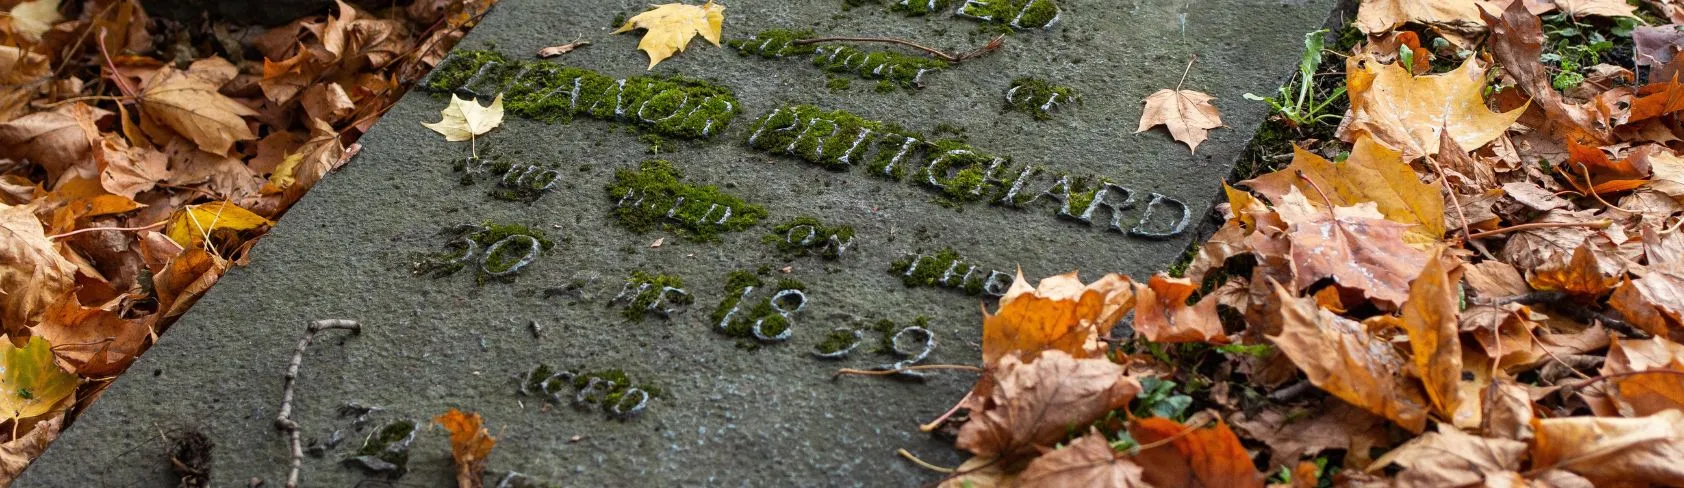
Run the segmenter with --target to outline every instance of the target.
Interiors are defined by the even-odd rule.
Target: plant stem
[[[1613,224],[1610,220],[1598,220],[1587,222],[1542,222],[1521,224],[1509,227],[1476,233],[1469,235],[1469,239],[1477,239],[1495,236],[1518,231],[1548,228],[1575,227],[1588,227],[1596,229],[1604,229]]]

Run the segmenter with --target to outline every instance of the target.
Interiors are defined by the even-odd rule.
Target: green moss
[[[904,256],[891,263],[889,272],[899,276],[906,287],[937,287],[959,290],[971,295],[979,295],[983,292],[988,272],[980,267],[969,263],[960,255],[949,247],[929,255],[919,254]]]
[[[765,152],[787,154],[834,171],[846,170],[863,160],[876,143],[889,139],[905,140],[909,132],[895,125],[869,120],[841,110],[829,111],[809,105],[788,105],[777,109],[757,119],[749,129],[746,142],[751,147]]]
[[[908,327],[919,327],[929,330],[929,318],[924,316],[917,316],[907,325],[901,325],[892,320],[885,319],[875,322],[865,330],[873,333],[877,343],[870,352],[877,354],[895,354],[894,343],[894,337]]]
[[[639,136],[639,141],[648,145],[647,153],[652,154],[670,153],[676,151],[677,145],[671,141],[655,133],[646,133]]]
[[[986,171],[997,158],[981,152],[958,140],[949,139],[935,142],[931,151],[932,159],[929,164],[919,168],[918,180],[925,185],[940,190],[945,198],[958,203],[981,201],[992,198],[992,194],[987,191]]]
[[[1036,29],[1049,27],[1057,21],[1061,10],[1053,0],[971,0],[961,5],[955,13],[961,17],[965,17],[984,22],[1007,25],[1021,29]]]
[[[815,350],[822,354],[832,354],[849,348],[855,345],[857,338],[853,332],[848,330],[831,330],[820,343],[815,346]]]
[[[951,66],[946,61],[885,50],[865,50],[850,46],[833,45],[818,48],[811,59],[814,65],[828,72],[849,74],[863,78],[881,80],[879,87],[887,83],[891,90],[895,87],[910,89],[922,88],[924,75],[929,72],[943,70]]]
[[[888,80],[880,80],[874,85],[873,92],[881,94],[891,93],[895,91],[896,87],[895,83]]]
[[[743,56],[754,55],[769,59],[811,55],[816,52],[817,46],[813,44],[797,44],[793,41],[815,37],[811,30],[797,30],[775,29],[760,32],[749,38],[733,39],[726,42],[727,46],[736,50]]]
[[[699,186],[682,182],[683,175],[669,162],[661,160],[643,161],[638,170],[616,169],[615,180],[606,187],[607,197],[616,204],[610,214],[623,226],[638,233],[661,228],[695,241],[703,242],[718,240],[719,233],[742,231],[752,226],[767,214],[761,205],[750,204],[711,185]]]
[[[399,474],[406,471],[409,458],[410,445],[417,427],[416,422],[409,420],[398,420],[383,425],[369,434],[360,448],[354,452],[353,457],[372,457],[396,466]]]
[[[513,61],[493,51],[457,51],[438,67],[422,86],[436,92],[450,92],[471,84],[468,88],[483,93],[487,88],[503,93],[508,113],[549,123],[570,121],[576,115],[630,124],[668,136],[684,138],[707,138],[721,133],[740,112],[740,105],[730,89],[710,82],[682,77],[637,76],[619,80],[588,70],[542,61]]]
[[[710,316],[715,330],[723,335],[739,340],[739,346],[748,349],[757,349],[760,345],[753,333],[753,326],[760,321],[762,334],[769,337],[779,335],[790,327],[789,320],[777,312],[770,299],[779,292],[786,290],[806,290],[807,286],[799,280],[785,278],[778,280],[776,286],[761,293],[749,292],[751,303],[742,303],[745,293],[751,286],[759,291],[765,282],[756,274],[740,270],[729,273],[726,278],[725,297]]]
[[[1066,86],[1052,84],[1042,79],[1026,77],[1014,80],[1007,92],[1005,107],[1008,111],[1015,111],[1028,114],[1037,120],[1051,120],[1051,112],[1066,103],[1080,103],[1081,99],[1074,89]]]
[[[669,288],[681,290],[685,289],[683,277],[667,274],[651,274],[641,271],[635,271],[625,284],[625,290],[637,290],[636,295],[627,298],[627,306],[621,311],[624,317],[632,321],[641,321],[662,299],[671,299],[670,303],[676,306],[688,305],[694,302],[694,298],[688,294],[679,294],[667,295],[665,291]]]
[[[839,92],[848,90],[851,86],[851,80],[839,77],[829,77],[827,80],[826,85],[828,89],[834,92]]]
[[[799,256],[817,255],[829,260],[838,260],[855,237],[855,228],[846,225],[828,226],[815,217],[802,216],[792,219],[773,228],[773,233],[763,237],[763,242],[774,246],[784,253]]]
[[[908,16],[922,16],[942,12],[949,8],[952,4],[952,0],[891,0],[890,9],[892,11],[901,12]]]

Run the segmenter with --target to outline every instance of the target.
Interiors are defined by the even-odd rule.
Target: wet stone
[[[631,3],[502,0],[467,39],[364,137],[356,160],[318,186],[153,348],[103,394],[14,486],[175,486],[161,431],[202,431],[216,447],[211,486],[281,485],[289,463],[288,442],[274,426],[285,368],[308,320],[358,319],[362,335],[320,335],[303,360],[292,414],[306,443],[303,486],[455,486],[447,432],[426,422],[452,408],[481,413],[499,443],[487,463],[486,486],[914,486],[940,478],[894,454],[901,447],[937,465],[956,466],[967,456],[917,427],[945,412],[977,379],[967,372],[911,371],[889,377],[831,377],[838,368],[891,370],[917,364],[977,362],[982,306],[993,307],[1019,269],[1032,278],[1078,270],[1089,281],[1111,270],[1142,277],[1169,264],[1185,249],[1267,108],[1240,95],[1273,91],[1298,58],[1302,35],[1327,20],[1333,0],[888,0],[728,2],[723,49],[698,41],[650,71],[636,35],[607,35],[605,28]],[[1212,93],[1228,124],[1191,154],[1161,131],[1133,134],[1145,95],[1177,84],[1188,55],[1197,53],[1186,87]],[[450,143],[427,129],[453,94],[486,99],[502,93],[508,113],[504,126],[469,143]],[[1005,33],[1003,50],[952,65],[891,44],[793,42],[810,37],[894,37],[949,51],[967,51]],[[530,54],[581,33],[596,44],[550,61]]]

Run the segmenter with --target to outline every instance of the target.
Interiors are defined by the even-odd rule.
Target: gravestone
[[[405,472],[393,486],[446,486],[453,482],[447,435],[428,421],[451,408],[480,412],[497,440],[487,485],[915,485],[940,478],[895,455],[902,448],[936,464],[955,466],[966,456],[917,426],[942,414],[977,378],[961,372],[832,378],[835,370],[978,361],[981,315],[1020,267],[1030,277],[1080,270],[1087,281],[1109,271],[1144,276],[1176,260],[1266,109],[1240,94],[1271,92],[1295,63],[1303,33],[1321,26],[1332,8],[1330,0],[903,0],[872,2],[736,0],[726,9],[726,48],[696,43],[648,72],[635,35],[606,35],[616,22],[645,8],[643,2],[503,0],[457,51],[368,134],[357,160],[316,188],[253,250],[250,267],[234,269],[64,433],[16,486],[156,486],[173,484],[166,437],[196,430],[214,440],[213,486],[280,485],[288,468],[288,444],[274,426],[284,370],[308,320],[358,319],[366,330],[355,337],[326,332],[305,355],[293,413],[312,452],[303,461],[304,486],[348,486]],[[1160,130],[1133,135],[1144,95],[1176,85],[1191,54],[1198,54],[1185,85],[1214,95],[1227,123],[1193,154]],[[510,116],[501,128],[470,143],[449,143],[420,124],[437,120],[451,93],[504,98]],[[968,50],[1008,31],[1003,49],[956,65],[884,44],[790,42],[806,36],[896,37],[949,50]],[[596,44],[547,62],[531,53],[579,37]]]

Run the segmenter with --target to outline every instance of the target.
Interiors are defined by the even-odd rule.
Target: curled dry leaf
[[[1281,304],[1283,327],[1282,333],[1269,339],[1319,388],[1347,402],[1389,419],[1410,431],[1419,432],[1425,427],[1427,410],[1420,390],[1401,375],[1407,364],[1386,341],[1370,335],[1361,324],[1318,308],[1309,300],[1296,297],[1278,283],[1271,283],[1275,299]]]
[[[1501,486],[1519,482],[1520,486],[1527,485],[1518,470],[1528,447],[1525,442],[1506,439],[1480,437],[1468,434],[1446,424],[1439,424],[1439,431],[1426,433],[1409,441],[1379,458],[1367,470],[1370,474],[1393,463],[1404,469],[1396,478],[1396,487]]]
[[[1462,375],[1462,352],[1459,334],[1459,288],[1462,274],[1457,269],[1459,263],[1447,254],[1447,249],[1441,247],[1435,256],[1429,259],[1419,275],[1410,285],[1410,297],[1403,303],[1400,322],[1408,337],[1414,365],[1421,378],[1429,400],[1439,413],[1447,418],[1452,417],[1461,401],[1458,388]]]
[[[1125,406],[1141,389],[1137,381],[1124,375],[1124,368],[1104,358],[1077,359],[1060,350],[1047,350],[1034,362],[1025,363],[1016,355],[1007,355],[979,381],[977,389],[989,391],[985,397],[977,400],[969,421],[961,427],[956,446],[983,457],[1013,457],[1036,452],[1036,447],[1047,447],[1061,440],[1070,428],[1087,425],[1111,410]]]
[[[1648,416],[1667,409],[1684,410],[1684,346],[1658,337],[1645,340],[1632,339],[1613,341],[1601,372],[1606,375],[1623,375],[1610,380],[1614,387],[1613,396],[1622,415],[1633,417]]]
[[[618,34],[641,28],[647,30],[637,48],[646,52],[650,59],[649,69],[678,52],[684,51],[691,40],[698,34],[716,46],[720,46],[722,31],[724,6],[709,0],[706,4],[698,6],[679,3],[671,3],[655,6],[649,10],[627,19],[626,23],[611,33]]]
[[[1044,351],[1055,350],[1064,352],[1075,358],[1103,358],[1105,347],[1098,339],[1109,336],[1112,326],[1134,307],[1133,282],[1122,275],[1111,274],[1084,286],[1076,272],[1044,278],[1036,288],[1031,288],[1019,272],[1010,288],[1001,299],[998,311],[993,313],[984,312],[982,346],[984,366],[993,367],[1003,357],[1016,352],[1020,361],[1033,361]]]
[[[1155,487],[1144,479],[1146,470],[1133,460],[1116,453],[1104,435],[1096,431],[1091,431],[1065,447],[1045,454],[1033,460],[1018,478],[1020,488],[1045,487],[1087,487],[1138,488]]]
[[[457,468],[457,483],[460,488],[478,488],[483,486],[483,475],[488,457],[496,443],[496,439],[490,436],[488,431],[483,425],[483,420],[477,412],[471,414],[453,408],[433,420],[450,432],[452,456]]]
[[[48,58],[43,55],[31,52],[20,47],[0,45],[0,122],[7,122],[28,112],[28,104],[42,86],[50,81],[52,73]]]
[[[1134,324],[1135,329],[1150,341],[1167,343],[1196,342],[1225,344],[1229,342],[1217,313],[1217,303],[1215,297],[1205,297],[1193,305],[1187,305],[1188,299],[1199,287],[1185,278],[1171,278],[1161,273],[1153,276],[1146,285],[1135,284],[1138,303]]]
[[[1405,161],[1438,153],[1441,130],[1448,131],[1460,147],[1470,150],[1481,148],[1504,133],[1524,112],[1520,108],[1506,113],[1491,112],[1483,99],[1485,69],[1472,57],[1451,72],[1436,75],[1416,76],[1403,67],[1376,62],[1371,56],[1360,54],[1347,60],[1347,80],[1351,102],[1351,117],[1346,121],[1351,141],[1366,135],[1401,152]]]
[[[1192,152],[1206,139],[1210,130],[1225,127],[1219,109],[1210,103],[1215,97],[1202,92],[1180,89],[1161,89],[1144,99],[1145,107],[1136,133],[1140,133],[1159,125],[1164,125],[1175,140],[1187,144]]]
[[[1492,34],[1489,44],[1493,56],[1503,68],[1504,73],[1513,78],[1517,83],[1546,114],[1546,124],[1543,128],[1570,141],[1591,144],[1605,144],[1611,142],[1611,132],[1599,113],[1586,105],[1568,103],[1553,86],[1551,73],[1547,72],[1545,64],[1538,61],[1543,49],[1544,36],[1541,23],[1535,12],[1529,11],[1525,1],[1514,1],[1499,13],[1480,12],[1483,21],[1491,26]]]
[[[1143,446],[1163,442],[1168,444],[1141,450],[1135,457],[1137,462],[1150,468],[1144,475],[1151,486],[1161,488],[1187,488],[1208,487],[1263,488],[1262,476],[1256,469],[1240,440],[1221,419],[1212,426],[1185,425],[1170,419],[1154,417],[1132,421],[1128,430],[1132,437]]]
[[[1570,260],[1566,262],[1556,262],[1537,270],[1529,282],[1534,289],[1541,291],[1559,291],[1587,299],[1594,299],[1606,293],[1621,281],[1619,277],[1604,274],[1596,256],[1587,242],[1574,250]]]
[[[1276,207],[1281,219],[1288,225],[1294,289],[1302,290],[1323,279],[1331,277],[1342,287],[1360,291],[1373,299],[1392,304],[1401,304],[1408,296],[1408,284],[1426,263],[1427,255],[1405,243],[1405,234],[1411,226],[1387,220],[1369,202],[1349,207],[1319,208],[1311,205],[1304,195],[1293,186]]]
[[[1480,13],[1477,2],[1461,0],[1373,0],[1362,2],[1353,25],[1366,34],[1381,34],[1405,23],[1412,22],[1433,25],[1465,26],[1477,22]]]
[[[71,373],[88,378],[114,377],[124,371],[141,352],[152,333],[152,328],[141,322],[124,319],[114,311],[80,305],[72,296],[57,302],[49,309],[45,321],[34,329],[35,334],[57,345],[54,351],[60,361]]]
[[[1563,470],[1583,476],[1600,486],[1622,483],[1636,483],[1675,486],[1684,485],[1684,463],[1675,462],[1684,458],[1684,411],[1668,409],[1650,416],[1638,418],[1576,417],[1533,420],[1536,437],[1532,445],[1532,471]]]
[[[1359,135],[1348,159],[1335,163],[1296,146],[1292,163],[1286,168],[1242,182],[1279,205],[1289,188],[1296,187],[1307,196],[1317,196],[1309,202],[1319,205],[1350,206],[1371,201],[1387,220],[1417,226],[1409,230],[1409,241],[1415,243],[1432,243],[1441,239],[1445,231],[1445,204],[1439,182],[1423,183],[1399,152],[1384,146],[1370,138]],[[1327,201],[1321,201],[1318,190],[1326,193]]]
[[[96,165],[92,156],[95,149],[101,146],[101,137],[95,121],[111,113],[77,102],[50,112],[37,112],[0,124],[0,156],[38,164],[47,170],[49,186],[53,187],[66,179],[91,179],[97,177],[100,170]]]
[[[66,414],[58,413],[45,420],[36,423],[25,432],[10,441],[0,445],[0,479],[14,479],[58,437],[63,427],[63,422]]]
[[[13,344],[23,346],[29,334],[27,328],[40,322],[45,311],[52,303],[68,293],[74,284],[76,266],[59,254],[44,233],[42,224],[35,215],[35,205],[11,206],[0,204],[0,323],[4,324],[4,332],[12,338]]]
[[[219,93],[219,85],[210,84],[204,76],[189,76],[166,67],[159,75],[163,80],[147,88],[140,96],[142,114],[161,125],[166,126],[192,141],[200,150],[215,154],[227,154],[235,142],[257,139],[242,117],[256,117],[259,113]]]

